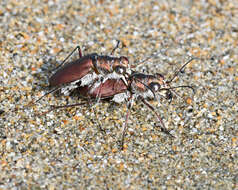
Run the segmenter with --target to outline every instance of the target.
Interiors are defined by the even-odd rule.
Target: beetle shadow
[[[51,89],[49,87],[48,80],[51,75],[52,75],[54,68],[56,68],[59,63],[57,62],[55,57],[48,55],[41,58],[43,59],[43,63],[39,69],[33,74],[34,80],[35,81],[34,84],[33,90],[47,90]]]
[[[79,58],[77,53],[74,53],[68,57],[66,56],[68,55],[60,55],[61,51],[54,55],[50,55],[49,51],[48,53],[47,51],[42,57],[43,63],[36,73],[33,74],[34,79],[35,77],[34,90],[48,90],[52,89],[49,85],[49,79],[56,70],[58,70],[60,65],[62,66],[70,62]],[[63,59],[60,60],[59,57],[62,57]],[[67,57],[65,61],[64,59],[64,57]],[[61,64],[64,62],[65,62],[63,65]]]

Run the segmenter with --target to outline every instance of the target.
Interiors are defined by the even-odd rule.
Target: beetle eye
[[[125,67],[121,66],[116,66],[114,70],[115,70],[116,73],[120,74],[124,74],[126,71]]]
[[[149,86],[152,90],[153,88],[153,92],[154,90],[155,92],[159,90],[160,88],[160,84],[158,83],[153,82],[149,84]]]

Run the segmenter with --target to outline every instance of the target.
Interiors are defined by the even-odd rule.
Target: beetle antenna
[[[195,90],[193,86],[186,85],[182,85],[182,86],[171,87],[167,88],[163,88],[159,89],[162,91],[163,90],[170,90],[180,88],[188,88],[192,89],[193,93],[195,93]]]
[[[82,56],[82,52],[80,46],[76,46],[76,47],[62,62],[62,63],[52,70],[50,71],[52,72],[56,70],[62,66],[73,54],[76,50],[78,50],[79,56],[80,59]]]
[[[165,83],[171,83],[178,75],[189,63],[195,59],[197,58],[193,57],[185,63],[179,70],[174,73],[174,75],[171,80],[170,80]]]
[[[150,103],[148,102],[143,98],[142,97],[142,102],[154,113],[161,124],[163,126],[160,126],[161,131],[168,135],[169,135],[169,136],[174,138],[174,137],[170,132],[168,129],[167,130],[161,118],[157,113],[152,105],[148,104]]]
[[[158,51],[152,54],[143,60],[141,61],[137,61],[139,62],[134,64],[136,65],[132,66],[132,68],[137,68],[138,67],[147,61],[153,58],[159,57],[158,56],[159,54],[163,54],[161,49],[160,51]],[[167,51],[169,49],[167,48],[163,51]]]
[[[144,59],[145,60],[140,61],[133,66],[130,67],[132,68],[136,68],[143,64],[144,63],[152,58],[151,56],[148,57]]]

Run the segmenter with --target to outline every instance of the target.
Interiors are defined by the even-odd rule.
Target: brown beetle
[[[68,94],[74,89],[81,87],[86,87],[82,88],[82,92],[89,87],[94,89],[100,86],[101,83],[105,83],[109,79],[114,79],[119,81],[119,84],[123,81],[125,85],[122,86],[127,86],[127,79],[131,73],[128,58],[124,56],[119,57],[115,57],[103,55],[99,55],[95,53],[83,56],[81,50],[78,45],[66,58],[58,67],[53,70],[57,70],[49,79],[49,83],[50,87],[55,87],[54,89],[48,92],[37,100],[34,102],[37,102],[47,95],[53,92],[60,90],[64,94]],[[77,49],[80,58],[72,62],[66,63],[69,58]],[[111,55],[115,52],[119,45],[120,41],[117,41],[116,47],[112,50]]]
[[[111,79],[112,78],[117,79],[124,78],[124,75],[128,73],[125,72],[129,65],[129,60],[125,57],[120,57],[100,56],[96,54],[92,54],[81,57],[80,59],[79,59],[69,63],[64,66],[55,73],[49,78],[49,83],[52,87],[65,84],[79,80],[82,84],[80,85],[84,86],[88,85],[96,78],[98,78],[98,75],[105,76],[106,76]],[[91,75],[89,76],[86,75]]]
[[[49,79],[49,83],[51,87],[55,87],[65,85],[72,83],[76,84],[76,82],[78,86],[84,86],[91,85],[96,79],[98,82],[99,78],[102,84],[108,79],[122,79],[127,86],[126,79],[130,73],[129,68],[129,62],[128,58],[123,56],[119,57],[115,57],[103,55],[99,55],[95,53],[83,56],[81,50],[78,45],[69,56],[57,68],[61,67],[60,69],[57,70]],[[78,50],[80,58],[76,60],[65,64],[62,68],[61,66],[66,62],[66,60],[77,50]],[[116,47],[112,50],[111,55],[112,55],[119,45],[120,41],[118,41]]]

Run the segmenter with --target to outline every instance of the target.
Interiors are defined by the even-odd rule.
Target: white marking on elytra
[[[72,90],[78,87],[78,84],[76,84],[80,82],[80,80],[77,80],[72,82],[66,86],[61,88],[61,93],[65,95],[69,95]]]
[[[104,77],[104,79],[102,83],[106,82],[108,79],[119,79],[117,80],[122,79],[125,84],[128,85],[128,84],[125,78],[122,74],[119,74],[114,71],[111,73],[110,73]]]
[[[80,86],[85,86],[90,84],[94,82],[94,80],[100,77],[101,77],[101,75],[97,75],[94,71],[92,74],[88,74],[83,77],[80,79],[81,83]]]
[[[79,87],[79,86],[83,87],[84,86],[91,85],[89,84],[93,83],[94,80],[100,76],[102,75],[97,75],[97,74],[93,72],[92,74],[88,74],[83,77],[80,79],[72,82],[68,84],[66,85],[68,86],[62,87],[61,92],[61,93],[65,95],[69,95],[72,90],[73,90]]]

